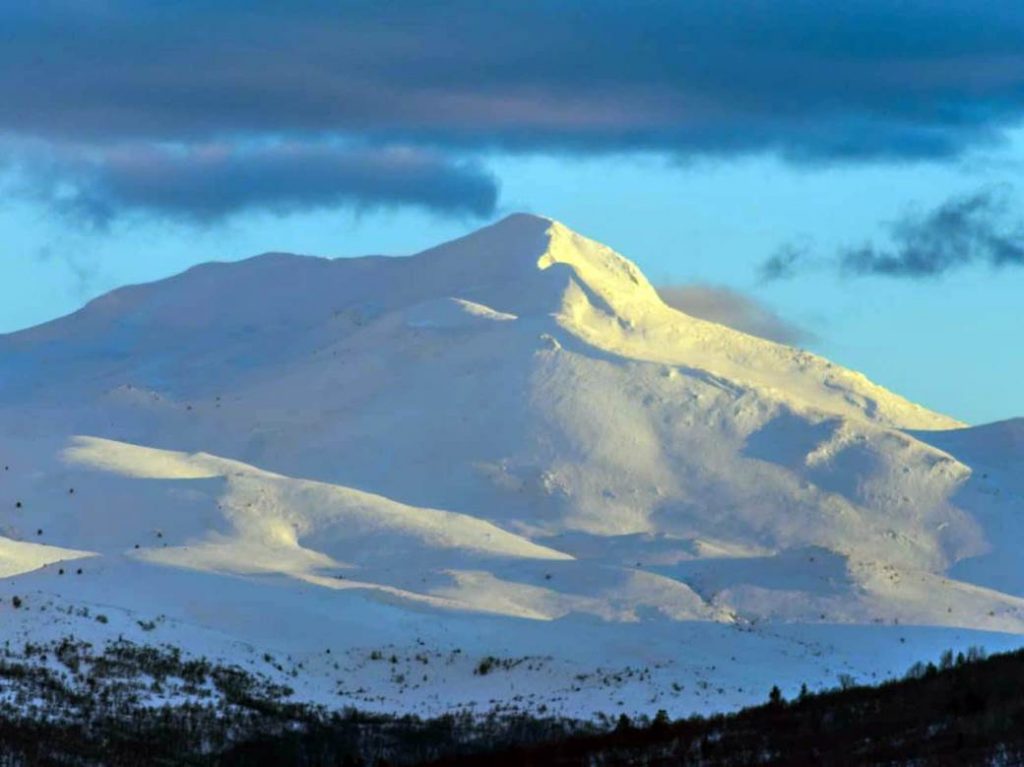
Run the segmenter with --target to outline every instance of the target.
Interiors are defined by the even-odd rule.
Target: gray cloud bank
[[[1014,0],[861,0],[855,3],[790,0],[785,2],[698,0],[683,2],[596,0],[402,0],[201,2],[51,1],[5,4],[0,13],[0,127],[35,136],[182,139],[244,133],[350,133],[463,146],[479,144],[585,150],[651,148],[684,151],[780,150],[806,157],[929,156],[952,154],[1024,114],[1024,6]]]
[[[685,2],[598,0],[350,0],[180,2],[42,0],[0,4],[0,136],[45,141],[64,152],[83,147],[100,157],[128,143],[187,147],[186,167],[167,175],[167,189],[118,165],[65,168],[109,205],[132,199],[148,209],[184,211],[195,219],[255,204],[276,208],[368,200],[381,204],[419,204],[444,212],[490,213],[493,188],[479,171],[439,157],[493,148],[574,153],[656,151],[678,155],[776,152],[797,161],[941,158],[996,139],[1024,116],[1024,5],[1017,0],[860,0],[854,4],[816,0],[689,0]],[[432,170],[413,164],[387,166],[378,180],[373,158],[333,158],[324,170],[311,157],[324,142],[338,139],[435,152]],[[200,149],[211,143],[241,143],[268,140],[310,144],[306,153],[234,155],[210,170],[208,189],[196,195],[182,177],[201,166]],[[311,182],[320,189],[308,200],[290,184],[300,173],[315,171]],[[239,176],[261,174],[251,195],[240,188]],[[425,178],[437,178],[438,189],[425,189]]]
[[[723,286],[695,284],[661,286],[656,289],[665,303],[691,316],[725,325],[749,334],[788,345],[802,345],[814,340],[814,334],[783,318],[752,296]]]

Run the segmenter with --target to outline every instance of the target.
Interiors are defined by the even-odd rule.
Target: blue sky
[[[550,215],[626,254],[659,286],[700,286],[725,313],[755,310],[773,318],[801,343],[929,406],[973,422],[1024,415],[1024,353],[1024,191],[1014,187],[1024,160],[1024,11],[1016,3],[949,0],[766,3],[737,0],[726,14],[713,2],[423,2],[155,3],[52,1],[0,10],[0,332],[57,317],[116,285],[164,277],[198,262],[279,250],[337,256],[414,252],[520,209]]]

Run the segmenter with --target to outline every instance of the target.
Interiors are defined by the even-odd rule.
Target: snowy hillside
[[[1016,547],[1024,537],[1024,432],[1019,421],[974,428],[921,408],[822,358],[685,315],[664,305],[635,264],[547,218],[517,215],[454,242],[405,258],[324,259],[274,254],[235,263],[202,265],[165,281],[115,290],[68,317],[0,339],[0,639],[131,636],[248,662],[268,673],[290,673],[299,695],[340,705],[434,711],[456,704],[505,702],[581,713],[661,707],[680,712],[759,701],[770,685],[833,684],[841,671],[863,677],[895,672],[945,646],[1015,647],[1024,631],[1024,578]],[[292,657],[290,669],[264,658]]]

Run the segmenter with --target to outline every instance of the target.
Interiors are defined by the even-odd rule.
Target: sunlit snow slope
[[[471,665],[425,676],[413,696],[405,673],[378,680],[356,661],[338,673],[367,679],[340,696],[361,705],[442,708],[448,703],[528,696],[582,712],[608,694],[580,682],[579,673],[650,664],[662,671],[622,698],[637,709],[676,687],[676,709],[711,706],[714,689],[728,706],[759,695],[758,674],[824,679],[841,667],[868,674],[930,642],[1007,641],[1024,632],[1024,575],[1016,550],[1024,535],[1024,441],[1020,421],[974,428],[921,408],[820,357],[687,316],[664,305],[635,264],[551,220],[519,214],[456,241],[407,258],[327,259],[271,254],[232,264],[206,264],[164,281],[116,290],[68,317],[0,339],[0,581],[5,594],[32,593],[51,604],[107,606],[119,631],[150,615],[169,616],[168,638],[201,651],[231,652],[231,642],[303,652],[330,642],[353,659],[380,643],[454,646],[476,654],[536,655],[560,670],[477,690]],[[11,609],[3,603],[0,633],[56,631],[44,613]],[[682,638],[701,659],[703,687],[682,683],[698,672],[657,654]],[[721,681],[754,678],[754,689]]]

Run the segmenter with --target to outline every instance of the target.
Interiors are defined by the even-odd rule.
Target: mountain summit
[[[416,255],[332,260],[280,254],[199,266],[167,280],[115,290],[68,317],[0,339],[0,461],[7,466],[0,483],[0,590],[51,608],[5,615],[5,639],[69,630],[101,641],[162,618],[161,640],[195,650],[299,655],[316,673],[300,685],[310,697],[334,696],[339,684],[352,704],[436,710],[447,695],[471,702],[526,693],[578,712],[593,704],[579,679],[616,666],[655,665],[661,672],[608,682],[636,707],[658,695],[679,712],[713,704],[702,682],[724,692],[723,706],[751,700],[743,656],[803,679],[821,678],[837,665],[868,673],[901,665],[919,641],[963,642],[1024,633],[1024,585],[1013,541],[1022,539],[1019,441],[1011,425],[966,429],[820,357],[685,315],[665,305],[637,267],[616,252],[549,219],[521,214]],[[454,647],[482,657],[505,657],[518,672],[478,686],[469,655],[455,659]],[[323,689],[326,642],[345,659],[345,678]],[[430,674],[410,663],[424,645],[450,661]],[[401,658],[402,673],[365,662],[384,645]],[[100,609],[110,623],[83,622],[71,616]],[[693,658],[676,657],[683,637]],[[881,627],[899,625],[903,641]]]
[[[108,374],[110,358],[124,359],[134,371],[149,371],[135,382],[147,386],[146,375],[157,376],[162,385],[194,390],[214,380],[221,385],[252,374],[253,366],[275,367],[308,354],[318,346],[336,341],[389,314],[404,311],[427,317],[431,301],[442,307],[452,299],[524,320],[522,326],[543,317],[556,332],[567,332],[589,346],[628,358],[698,368],[753,387],[775,388],[807,405],[903,428],[935,429],[959,426],[957,421],[921,408],[822,358],[685,315],[665,305],[637,267],[626,258],[548,218],[516,213],[467,236],[406,258],[366,257],[334,260],[272,253],[235,263],[209,263],[162,281],[115,290],[68,317],[0,339],[0,349],[13,360],[26,358],[22,351],[52,344],[55,352],[44,375],[8,379],[11,386],[28,384],[36,396],[60,369],[60,377],[116,384]],[[205,373],[164,373],[170,363],[191,365],[201,360]]]

